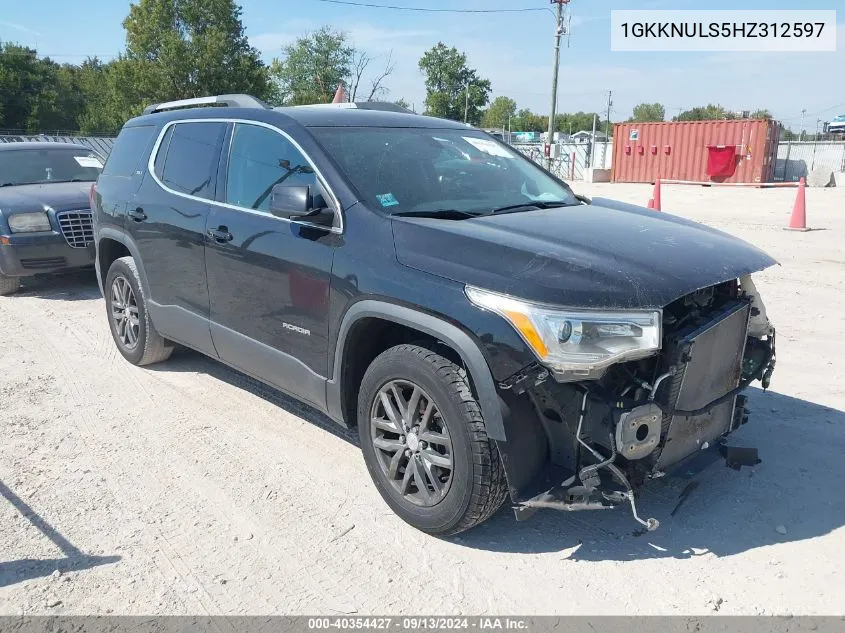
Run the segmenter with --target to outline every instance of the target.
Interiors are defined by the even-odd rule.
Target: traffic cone
[[[801,177],[799,181],[798,190],[794,206],[789,225],[785,230],[800,231],[808,231],[806,224],[806,198],[805,193],[806,183],[805,178]]]
[[[659,178],[658,178],[655,183],[653,192],[653,196],[650,202],[649,208],[651,208],[656,211],[661,211],[661,182]]]
[[[332,102],[333,103],[343,103],[347,101],[346,92],[342,82],[338,86]]]

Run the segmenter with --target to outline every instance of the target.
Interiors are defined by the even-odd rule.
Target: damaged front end
[[[726,449],[724,438],[747,421],[746,399],[740,393],[756,379],[767,389],[775,363],[775,334],[750,275],[696,291],[667,305],[658,314],[658,340],[647,340],[655,334],[646,317],[610,323],[553,323],[560,340],[569,341],[577,329],[583,353],[596,353],[595,366],[569,371],[564,364],[538,363],[501,386],[504,403],[514,414],[527,415],[529,408],[542,428],[549,464],[531,484],[511,488],[518,519],[526,518],[542,507],[569,511],[611,508],[623,503],[629,505],[635,519],[649,531],[658,528],[658,520],[638,516],[634,492],[648,480],[688,466],[696,457]],[[598,350],[623,351],[622,360],[604,364]],[[613,349],[614,338],[642,341],[641,349],[630,341]],[[507,316],[508,305],[487,306]],[[757,457],[735,454],[735,462]],[[502,447],[504,460],[512,459],[507,447]],[[537,331],[543,323],[531,316]],[[518,328],[518,317],[510,313],[510,319]],[[584,345],[591,337],[597,342],[594,346]]]

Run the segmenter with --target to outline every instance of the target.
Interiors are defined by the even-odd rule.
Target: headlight
[[[49,219],[46,212],[34,212],[32,213],[23,213],[11,215],[8,220],[11,232],[16,233],[28,232],[51,231]]]
[[[477,306],[497,313],[508,320],[534,352],[541,363],[550,369],[558,380],[566,381],[599,378],[608,366],[616,363],[640,359],[655,354],[661,348],[661,313],[657,311],[581,311],[529,303],[515,298],[467,286],[465,290],[470,301]]]

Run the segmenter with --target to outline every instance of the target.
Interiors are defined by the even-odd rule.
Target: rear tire
[[[21,282],[20,277],[11,277],[0,275],[0,296],[6,296],[14,294],[20,289]]]
[[[375,485],[386,502],[399,517],[418,529],[433,535],[448,535],[460,533],[485,521],[500,508],[508,492],[502,465],[495,443],[488,438],[478,402],[472,394],[465,370],[439,354],[423,347],[405,344],[388,349],[375,359],[365,373],[359,393],[358,428],[364,459]],[[398,427],[393,418],[399,419]]]
[[[173,344],[162,337],[155,329],[149,317],[147,306],[136,264],[132,257],[126,256],[114,261],[109,269],[104,286],[107,316],[113,338],[121,354],[132,364],[142,366],[166,360],[173,352]]]

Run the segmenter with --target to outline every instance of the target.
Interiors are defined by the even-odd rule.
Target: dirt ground
[[[627,511],[564,514],[547,511],[519,524],[506,507],[488,523],[457,538],[435,539],[408,527],[388,510],[369,480],[354,433],[342,432],[324,417],[195,352],[180,352],[164,364],[140,370],[125,362],[112,344],[93,273],[34,281],[15,297],[0,298],[0,569],[0,613],[5,614],[352,614],[842,614],[845,610],[845,458],[845,189],[807,190],[809,224],[822,230],[796,234],[784,231],[796,191],[664,187],[662,207],[731,232],[772,253],[783,264],[756,276],[771,318],[778,329],[778,364],[770,392],[751,389],[752,421],[735,436],[737,445],[758,446],[763,463],[738,473],[717,463],[702,475],[701,484],[674,516],[670,515],[685,481],[655,481],[642,494],[642,514],[660,519],[660,531],[639,537]],[[651,188],[640,185],[575,185],[580,192],[645,204]]]

